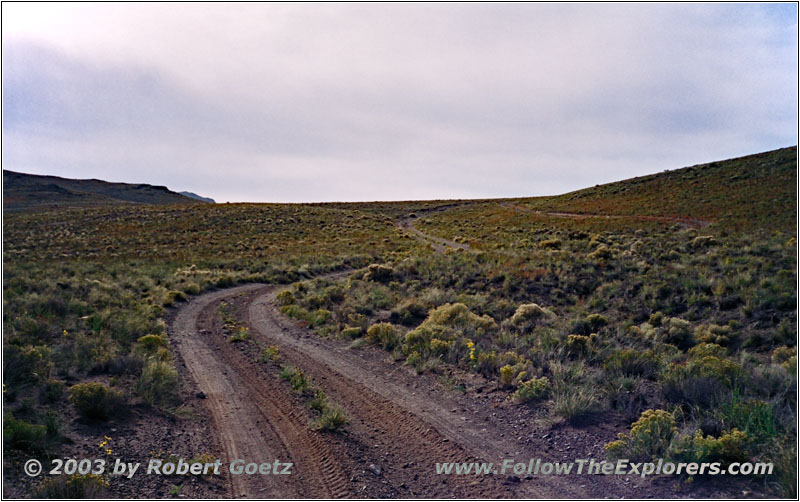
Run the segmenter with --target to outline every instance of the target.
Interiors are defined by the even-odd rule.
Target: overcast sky
[[[3,3],[2,8],[3,168],[30,173],[165,185],[226,201],[313,201],[499,197],[555,194],[624,178],[797,144],[798,115],[797,6],[790,4],[368,4]]]

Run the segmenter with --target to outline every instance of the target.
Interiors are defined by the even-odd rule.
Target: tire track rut
[[[215,307],[221,300],[264,287],[258,284],[242,286],[210,293],[194,299],[180,310],[172,326],[172,338],[198,388],[207,396],[206,402],[224,449],[225,465],[238,458],[257,463],[276,460],[294,462],[292,475],[227,475],[233,497],[260,498],[298,497],[341,498],[349,496],[348,484],[343,472],[333,464],[333,456],[317,433],[309,430],[306,418],[297,412],[276,379],[260,379],[236,353],[227,341],[218,336],[214,337],[214,323]]]
[[[209,293],[195,298],[179,310],[172,325],[172,339],[198,388],[207,395],[206,403],[223,446],[226,465],[237,458],[260,462],[276,459],[295,463],[292,476],[228,476],[232,497],[282,498],[303,497],[340,498],[371,495],[359,490],[347,473],[360,472],[368,463],[377,465],[379,473],[369,479],[388,487],[399,497],[523,498],[586,497],[584,487],[553,478],[539,477],[522,483],[506,476],[436,475],[436,462],[497,462],[523,454],[519,444],[504,435],[501,426],[464,416],[424,389],[416,393],[410,385],[417,385],[404,368],[389,362],[364,358],[338,341],[319,338],[279,312],[274,299],[285,287],[252,284]],[[345,433],[335,436],[310,429],[308,411],[266,365],[227,341],[216,308],[220,301],[239,296],[245,307],[239,309],[237,322],[249,326],[253,342],[278,346],[281,360],[297,366],[310,375],[332,401],[342,405],[352,420]],[[339,278],[348,274],[340,272],[323,277]]]

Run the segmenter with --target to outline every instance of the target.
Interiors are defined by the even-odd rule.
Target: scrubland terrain
[[[559,196],[521,199],[382,203],[122,205],[5,214],[3,229],[4,496],[227,497],[796,497],[797,337],[797,151],[791,148],[598,186]],[[554,477],[436,476],[433,463],[537,458],[566,461],[576,458],[739,462],[773,462],[776,470],[769,476]],[[26,458],[64,457],[233,459],[242,454],[295,462],[298,471],[289,478],[180,476],[125,478],[88,476],[27,478],[20,467]]]

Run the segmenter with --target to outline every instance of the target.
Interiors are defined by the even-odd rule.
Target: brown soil
[[[427,234],[421,231],[414,226],[414,222],[418,217],[410,217],[401,220],[398,222],[398,226],[405,231],[410,233],[420,240],[431,245],[436,253],[442,253],[448,248],[468,250],[471,248],[467,243],[460,243],[439,237]]]
[[[508,393],[476,375],[444,371],[440,374],[416,375],[405,366],[391,360],[387,353],[371,347],[349,349],[345,342],[321,338],[280,313],[274,302],[280,286],[248,285],[201,295],[181,308],[171,325],[171,335],[189,381],[208,399],[195,399],[207,409],[208,425],[221,445],[220,455],[226,465],[236,457],[258,462],[278,460],[295,464],[291,476],[226,476],[227,497],[421,498],[434,497],[487,498],[573,498],[592,497],[659,498],[692,497],[696,498],[739,497],[754,490],[739,481],[681,483],[677,477],[581,476],[517,476],[495,475],[444,476],[435,474],[435,462],[501,461],[507,457],[526,462],[532,457],[566,462],[577,458],[604,459],[603,445],[629,426],[627,422],[610,414],[581,427],[554,423],[541,407],[516,405],[507,400]],[[278,377],[279,365],[259,360],[263,346],[277,346],[281,364],[298,366],[325,392],[329,400],[343,406],[351,421],[341,432],[320,432],[312,426],[314,415],[303,398]],[[231,344],[217,309],[223,300],[234,310],[237,324],[250,329],[250,340]]]

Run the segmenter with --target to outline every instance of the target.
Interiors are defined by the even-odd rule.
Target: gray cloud
[[[3,167],[29,172],[162,184],[230,201],[359,200],[540,195],[558,193],[608,181],[797,143],[797,6],[789,4],[169,4],[5,4],[3,20]]]

